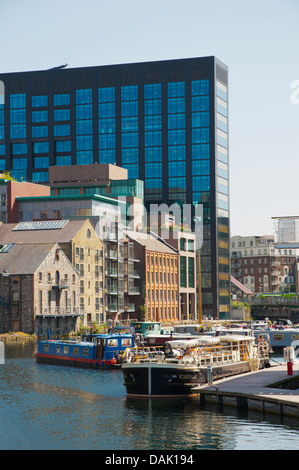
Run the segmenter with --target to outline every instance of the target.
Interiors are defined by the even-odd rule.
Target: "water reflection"
[[[198,399],[147,400],[127,398],[121,371],[82,369],[69,367],[37,364],[33,358],[35,344],[23,345],[7,345],[5,366],[0,366],[0,417],[1,427],[6,431],[1,435],[0,449],[89,449],[112,450],[215,449],[298,449],[299,426],[294,418],[284,418],[274,415],[264,417],[261,413],[209,404],[203,406]]]

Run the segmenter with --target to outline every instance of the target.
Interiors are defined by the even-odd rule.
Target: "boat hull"
[[[223,378],[248,372],[250,371],[250,364],[246,361],[236,363],[212,367],[210,371],[206,367],[202,368],[195,367],[191,365],[168,364],[162,363],[126,364],[122,366],[124,377],[124,383],[128,397],[160,398],[165,397],[180,397],[197,395],[195,388],[199,385],[207,383],[212,379],[213,381]]]
[[[97,369],[102,368],[120,368],[122,365],[109,360],[100,360],[79,358],[69,357],[64,356],[62,357],[43,354],[39,354],[37,353],[35,357],[36,358],[36,362],[44,364],[59,365],[86,368],[93,368]]]

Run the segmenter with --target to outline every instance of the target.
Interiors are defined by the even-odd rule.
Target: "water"
[[[127,398],[121,370],[95,370],[37,364],[33,358],[35,346],[31,343],[23,345],[15,344],[5,346],[5,364],[0,366],[0,417],[1,429],[0,450],[167,450],[290,450],[299,449],[299,421],[294,418],[286,418],[230,408],[219,409],[217,405],[200,405],[198,400],[185,399],[177,400],[136,400]]]

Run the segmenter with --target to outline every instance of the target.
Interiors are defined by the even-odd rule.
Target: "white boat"
[[[216,337],[204,336],[187,341],[177,340],[167,342],[162,348],[149,351],[144,348],[128,348],[124,355],[124,361],[122,368],[127,395],[131,397],[167,397],[190,396],[197,394],[195,390],[198,385],[212,382],[219,379],[259,369],[270,366],[268,343],[263,341],[256,344],[254,336],[230,335]]]

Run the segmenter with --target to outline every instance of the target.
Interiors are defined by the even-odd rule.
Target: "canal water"
[[[0,364],[0,417],[1,429],[0,450],[103,450],[107,451],[162,450],[292,450],[299,449],[299,420],[291,418],[286,418],[230,408],[220,409],[215,405],[200,405],[198,400],[188,399],[158,400],[128,399],[126,394],[121,370],[96,370],[37,364],[33,357],[35,347],[34,343],[24,344],[5,344],[5,364]]]

